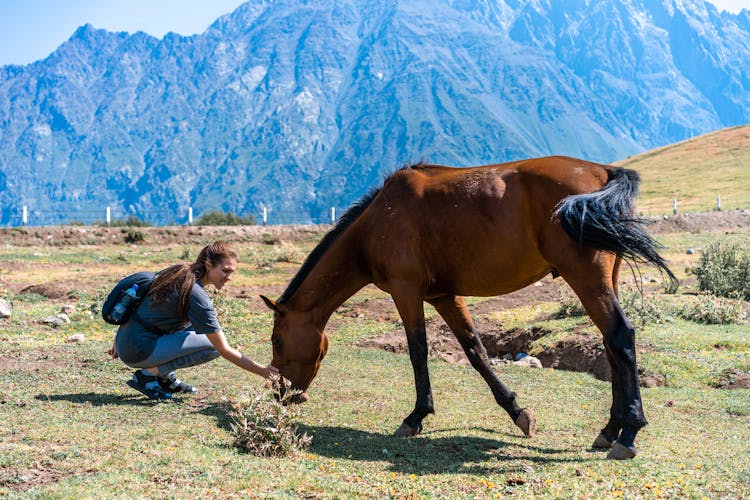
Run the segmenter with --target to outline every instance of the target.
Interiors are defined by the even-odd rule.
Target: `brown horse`
[[[493,370],[461,296],[495,296],[520,289],[551,273],[568,281],[601,333],[612,370],[612,403],[609,421],[594,442],[594,448],[611,448],[608,457],[619,459],[636,456],[634,441],[638,430],[647,423],[643,412],[637,373],[633,330],[617,299],[617,281],[622,258],[653,263],[675,279],[657,252],[657,246],[634,217],[633,200],[637,195],[639,179],[636,172],[565,157],[550,157],[465,169],[419,164],[396,171],[379,188],[348,210],[315,248],[277,302],[261,297],[276,314],[272,337],[273,361],[303,402],[329,346],[324,329],[330,316],[342,303],[370,282],[392,296],[405,328],[416,387],[416,405],[396,432],[400,437],[419,434],[423,418],[434,411],[427,362],[427,347],[423,302],[432,304],[459,340],[472,366],[482,375],[498,402],[527,437],[535,433],[535,420],[530,410],[517,406],[514,393],[507,388]]]

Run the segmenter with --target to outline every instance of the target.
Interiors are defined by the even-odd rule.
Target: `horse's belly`
[[[550,265],[544,261],[535,259],[531,262],[522,262],[518,261],[500,266],[488,265],[473,265],[469,263],[463,268],[454,268],[445,272],[435,274],[429,286],[430,295],[495,296],[513,292],[536,282],[551,271]]]

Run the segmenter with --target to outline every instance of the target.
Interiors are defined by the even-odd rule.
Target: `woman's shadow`
[[[123,394],[101,393],[89,392],[87,393],[59,394],[39,394],[34,397],[37,400],[47,402],[67,401],[72,403],[85,404],[93,406],[127,405],[136,406],[147,406],[160,403],[162,401],[151,400],[140,394]]]

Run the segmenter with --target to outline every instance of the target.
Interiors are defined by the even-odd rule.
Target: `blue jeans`
[[[159,337],[153,351],[145,360],[135,363],[125,363],[134,368],[148,368],[156,366],[158,370],[158,375],[163,377],[178,369],[199,365],[218,358],[220,354],[216,351],[205,334],[197,334],[193,331],[188,330],[170,333]]]

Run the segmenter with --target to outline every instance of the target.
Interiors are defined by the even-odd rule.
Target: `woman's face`
[[[206,262],[207,273],[203,280],[204,284],[211,284],[220,290],[231,278],[231,274],[236,270],[237,260],[230,257],[221,260],[214,264],[210,262]]]

